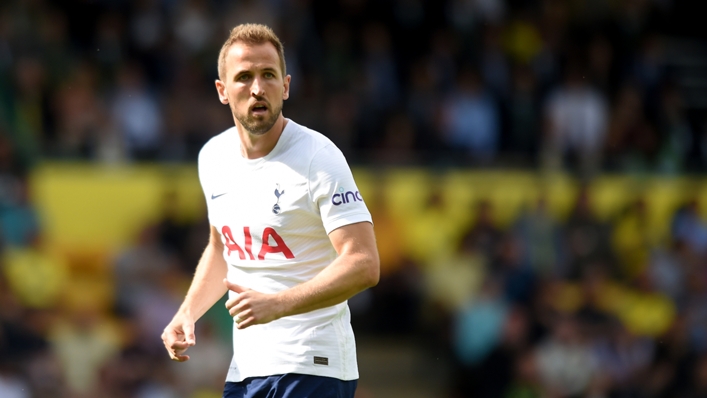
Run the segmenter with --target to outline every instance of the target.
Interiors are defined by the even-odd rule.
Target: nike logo
[[[223,194],[216,195],[212,194],[211,199],[213,200],[217,198],[226,194],[227,193],[221,193]]]

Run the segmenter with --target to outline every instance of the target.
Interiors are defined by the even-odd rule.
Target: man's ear
[[[227,104],[229,103],[228,98],[226,94],[226,87],[225,83],[220,80],[216,79],[215,81],[215,85],[219,98],[220,102],[223,104]]]
[[[290,83],[291,79],[291,75],[287,75],[284,79],[284,83],[283,100],[287,100],[289,97]]]

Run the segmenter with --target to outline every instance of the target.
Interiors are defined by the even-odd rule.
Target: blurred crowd
[[[569,170],[586,179],[603,171],[675,174],[707,170],[707,121],[704,111],[688,104],[669,58],[668,38],[685,33],[671,0],[396,0],[378,1],[356,0],[102,0],[86,1],[8,0],[0,8],[0,398],[55,397],[218,397],[229,359],[230,322],[218,305],[200,323],[192,362],[175,366],[164,353],[158,336],[180,302],[208,236],[208,222],[182,223],[167,197],[160,220],[144,227],[133,244],[117,253],[52,254],[42,240],[42,222],[28,190],[32,166],[47,159],[116,164],[138,162],[191,162],[207,139],[234,124],[229,111],[219,103],[213,87],[217,54],[229,28],[244,21],[270,24],[285,43],[288,73],[293,76],[291,97],[284,106],[285,115],[330,137],[352,161],[373,167],[399,165],[514,167]],[[580,189],[574,210],[562,219],[552,217],[543,198],[507,226],[496,222],[494,203],[483,199],[460,235],[441,243],[437,255],[425,258],[405,250],[398,233],[417,220],[443,228],[444,199],[432,196],[423,216],[397,219],[385,206],[372,205],[384,271],[380,285],[350,300],[357,334],[407,336],[449,363],[452,370],[444,397],[529,397],[707,398],[707,228],[696,196],[674,212],[669,235],[657,241],[646,227],[647,204],[639,199],[607,221],[593,214],[591,190]]]
[[[671,216],[669,236],[657,241],[646,227],[650,206],[640,197],[604,221],[594,213],[591,190],[581,186],[571,212],[562,218],[553,217],[544,196],[519,214],[508,226],[501,226],[495,216],[499,211],[490,200],[479,200],[473,221],[464,225],[460,237],[423,260],[413,258],[385,235],[381,252],[383,276],[379,285],[368,293],[369,311],[353,312],[356,329],[386,335],[409,336],[426,350],[432,364],[444,357],[450,365],[448,389],[439,397],[564,397],[670,398],[707,396],[707,223],[700,215],[698,200],[689,200]],[[377,232],[398,228],[406,221],[392,218],[374,207]],[[426,208],[416,218],[443,213],[449,203],[432,193]],[[443,236],[444,223],[436,223]]]
[[[103,0],[83,1],[9,0],[0,5],[0,131],[11,138],[23,162],[29,165],[43,157],[113,162],[140,160],[165,161],[194,160],[201,145],[210,137],[233,124],[228,109],[218,103],[213,84],[217,76],[215,59],[230,27],[243,22],[261,22],[273,27],[285,44],[288,73],[292,75],[292,92],[284,114],[329,136],[354,162],[406,164],[457,164],[568,168],[590,174],[598,170],[673,172],[704,169],[707,164],[705,102],[686,103],[679,60],[690,60],[693,74],[702,72],[704,47],[679,47],[681,40],[700,33],[699,26],[688,28],[694,17],[680,0],[385,0],[262,0],[155,0],[137,1]],[[699,85],[700,75],[690,76],[690,81]],[[674,56],[683,48],[682,58]]]

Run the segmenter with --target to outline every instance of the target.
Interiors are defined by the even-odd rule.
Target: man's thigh
[[[357,380],[345,381],[329,377],[295,374],[287,374],[262,377],[248,378],[241,382],[226,382],[223,398],[348,398],[353,398],[357,385]]]

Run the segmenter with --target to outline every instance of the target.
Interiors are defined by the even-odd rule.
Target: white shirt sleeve
[[[198,176],[205,200],[207,215],[211,224],[215,225],[212,219],[211,203],[212,201],[210,195],[214,194],[212,192],[214,184],[212,180],[215,176],[213,162],[215,158],[214,147],[210,141],[201,150],[198,157],[197,164]]]
[[[340,227],[351,224],[365,221],[373,223],[371,216],[356,185],[352,174],[344,156],[339,149],[332,145],[326,145],[314,154],[309,171],[309,190],[314,207],[318,210],[321,216],[322,222],[327,234]]]

